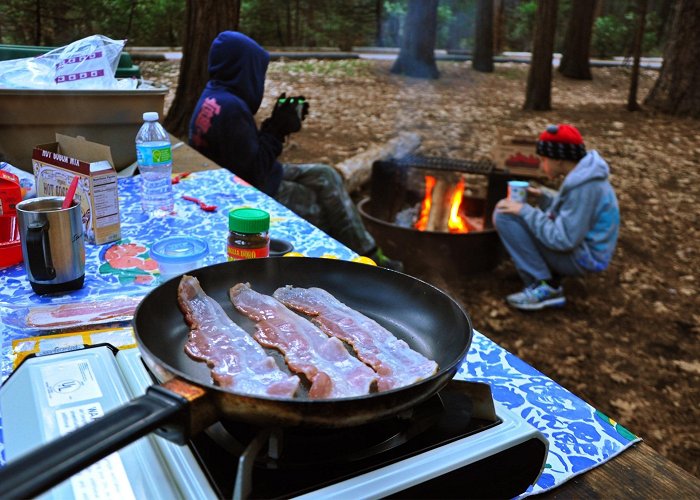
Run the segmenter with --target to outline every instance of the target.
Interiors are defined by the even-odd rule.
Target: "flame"
[[[449,218],[447,222],[448,229],[452,233],[467,233],[469,230],[465,217],[460,214],[460,208],[463,197],[465,183],[462,177],[455,187],[450,203]],[[425,231],[427,227],[433,203],[433,192],[436,182],[436,178],[432,176],[426,175],[424,179],[425,181],[425,193],[418,218],[414,225],[414,228],[421,231]]]
[[[426,175],[425,178],[425,195],[423,199],[419,216],[414,226],[418,230],[424,231],[427,225],[432,204],[432,191],[436,181],[435,177]]]
[[[451,233],[465,233],[469,231],[469,229],[464,217],[459,212],[463,197],[465,183],[463,178],[461,178],[456,187],[450,204],[450,214],[448,222],[448,227]]]

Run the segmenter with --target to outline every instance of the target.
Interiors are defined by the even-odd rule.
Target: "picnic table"
[[[633,434],[549,378],[507,351],[480,332],[476,332],[468,356],[456,377],[490,384],[495,399],[539,429],[549,442],[548,464],[537,483],[525,494],[538,493],[554,498],[603,497],[700,498],[700,481],[657,453]],[[291,241],[299,253],[313,257],[327,257],[351,260],[357,255],[273,200],[203,157],[184,143],[174,149],[174,173],[192,172],[176,185],[176,216],[154,222],[141,213],[138,201],[138,177],[120,178],[119,185],[123,240],[114,244],[144,244],[174,232],[207,232],[211,250],[205,264],[225,261],[226,209],[245,204],[258,206],[271,212],[271,234]],[[106,259],[109,244],[102,246],[87,245],[86,282],[84,288],[68,297],[39,297],[32,293],[21,265],[0,271],[0,308],[16,308],[31,305],[90,300],[96,297],[121,296],[142,297],[160,281],[146,266],[138,273],[121,270]],[[15,328],[3,321],[2,334],[1,379],[5,380],[12,370],[17,340],[35,335],[34,331]],[[184,193],[219,206],[219,212],[205,212],[181,198]],[[2,429],[0,420],[0,451],[2,447]],[[0,466],[5,459],[0,453]]]

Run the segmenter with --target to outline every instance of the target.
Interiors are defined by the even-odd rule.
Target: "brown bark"
[[[428,78],[437,79],[439,76],[434,53],[437,32],[437,0],[410,0],[399,54],[390,72],[420,78]]]
[[[552,62],[555,34],[557,10],[557,0],[539,0],[537,8],[533,38],[532,58],[528,75],[525,105],[524,110],[551,110],[551,96]]]
[[[681,116],[700,117],[700,56],[700,4],[695,0],[677,0],[672,25],[664,51],[663,64],[658,79],[645,101],[646,105],[665,113]]]
[[[630,79],[630,87],[628,96],[627,109],[630,111],[636,111],[640,109],[637,99],[637,95],[639,76],[639,71],[645,25],[647,5],[647,0],[638,0],[637,25],[633,49],[633,62],[632,71]]]
[[[185,30],[179,76],[175,97],[164,122],[165,128],[172,134],[186,141],[190,119],[200,95],[208,79],[208,70],[207,65],[209,48],[212,42],[220,32],[228,30],[237,30],[239,21],[240,0],[187,0],[185,23]]]
[[[503,0],[495,0],[494,15],[494,51],[497,55],[503,52],[503,48],[505,41],[505,6]]]
[[[129,11],[128,21],[126,33],[126,38],[128,39],[131,34],[133,23],[134,16],[138,1],[139,0],[132,0],[131,3]]]
[[[41,14],[42,16],[41,7],[41,0],[36,0],[35,3],[35,45],[40,46],[42,43],[42,23]]]
[[[472,65],[473,69],[483,72],[494,72],[493,53],[493,27],[494,9],[493,0],[479,0],[477,6],[475,35],[474,52]]]
[[[568,26],[564,43],[563,55],[560,63],[559,70],[565,77],[584,80],[592,80],[592,75],[589,62],[590,48],[596,4],[596,0],[573,0]]]

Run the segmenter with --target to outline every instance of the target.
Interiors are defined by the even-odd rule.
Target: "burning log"
[[[419,230],[443,232],[468,232],[468,226],[464,219],[460,209],[463,197],[465,183],[463,177],[457,173],[429,172],[425,176],[425,196],[422,202],[420,213],[414,227]]]
[[[393,158],[400,158],[409,154],[416,150],[420,146],[421,140],[420,135],[409,132],[401,132],[398,136],[383,144],[373,146],[365,151],[343,161],[335,166],[343,178],[346,187],[349,192],[357,190],[366,182],[370,179],[372,166],[375,161],[387,160]]]

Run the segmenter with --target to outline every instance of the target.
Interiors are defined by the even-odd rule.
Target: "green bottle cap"
[[[265,211],[254,208],[240,208],[229,211],[229,230],[232,231],[245,234],[254,234],[269,231],[270,221],[270,215]]]

